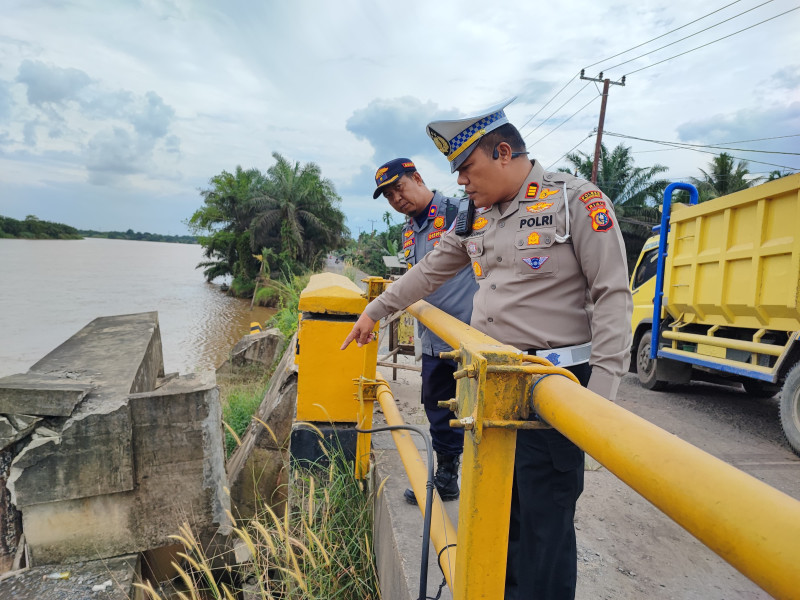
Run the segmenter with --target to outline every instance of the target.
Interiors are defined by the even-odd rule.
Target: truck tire
[[[770,398],[777,394],[780,390],[780,386],[759,380],[749,379],[742,382],[745,391],[749,396],[757,398]]]
[[[780,416],[782,428],[785,436],[793,451],[800,456],[800,364],[796,364],[789,372],[781,389],[780,402]]]
[[[650,358],[651,331],[647,331],[642,336],[639,343],[636,355],[636,363],[637,375],[640,382],[645,388],[652,390],[662,390],[666,388],[668,382],[656,379],[656,360]]]

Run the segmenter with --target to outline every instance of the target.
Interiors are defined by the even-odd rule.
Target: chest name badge
[[[534,182],[529,183],[525,196],[525,198],[529,199],[536,198],[538,190],[538,184]]]
[[[483,228],[488,224],[488,220],[484,217],[478,217],[473,223],[473,230],[479,230]]]
[[[428,240],[436,239],[442,236],[445,232],[440,230],[438,231],[434,231],[430,233],[427,237],[427,241]]]
[[[553,215],[540,215],[542,216],[530,217],[521,219],[519,227],[520,229],[526,226],[529,227],[539,227],[553,224]]]
[[[547,188],[543,188],[539,196],[539,198],[543,200],[544,199],[559,192],[559,190],[554,190]]]
[[[445,219],[444,217],[440,215],[435,218],[433,224],[434,228],[438,229],[442,229],[444,227],[445,223]]]
[[[549,259],[549,256],[534,256],[536,257],[523,258],[522,260],[532,268],[532,269],[537,270]]]
[[[403,247],[404,249],[408,248],[414,244],[415,237],[411,237],[404,242]]]

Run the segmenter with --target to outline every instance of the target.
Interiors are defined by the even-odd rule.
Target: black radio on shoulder
[[[471,199],[464,198],[460,201],[454,230],[456,234],[463,237],[467,235],[471,232],[475,208],[474,204]]]

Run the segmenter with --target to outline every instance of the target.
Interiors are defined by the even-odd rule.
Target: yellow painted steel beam
[[[718,337],[669,331],[664,331],[661,335],[666,339],[696,343],[705,344],[713,346],[728,348],[766,355],[779,356],[785,351],[785,347],[777,345]]]
[[[428,303],[421,300],[408,307],[406,311],[419,320],[422,324],[431,329],[443,340],[453,348],[459,348],[461,344],[470,345],[478,344],[521,354],[519,350],[510,346],[504,345],[487,335],[434,307]]]
[[[362,374],[356,396],[359,404],[357,414],[358,427],[362,429],[371,429],[373,416],[374,388],[377,371],[377,355],[379,343],[379,324],[375,323],[373,330],[375,338],[374,342],[365,346]],[[369,470],[371,447],[371,434],[358,432],[356,440],[355,475],[356,479],[365,479]],[[364,280],[367,285],[367,291],[365,296],[367,303],[381,294],[389,280],[378,277],[370,277]]]
[[[439,495],[435,493],[432,508],[430,537],[439,558],[439,563],[449,587],[453,589],[457,550],[455,544],[457,540],[457,533],[445,510]],[[427,468],[413,440],[409,431],[396,430],[391,432],[415,495],[419,500],[426,497]],[[403,419],[397,407],[389,386],[385,379],[378,374],[377,399],[381,407],[388,425],[404,425]],[[424,517],[425,503],[420,501],[418,505]]]
[[[610,402],[560,376],[547,376],[538,380],[533,391],[533,401],[538,413],[549,423],[742,573],[776,598],[797,598],[800,587],[800,502],[754,478]]]

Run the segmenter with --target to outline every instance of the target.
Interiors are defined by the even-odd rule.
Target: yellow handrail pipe
[[[431,517],[430,538],[439,557],[439,565],[451,590],[455,573],[457,533],[445,510],[439,495],[434,493]],[[427,468],[413,440],[409,431],[396,430],[391,432],[415,495],[419,500],[426,497]],[[377,399],[381,407],[388,425],[405,425],[398,410],[389,385],[382,376],[378,373]],[[418,502],[419,507],[424,516],[425,502]]]
[[[537,381],[533,391],[534,406],[541,417],[738,570],[776,598],[797,598],[800,587],[800,502],[593,393],[560,376],[545,376]]]

